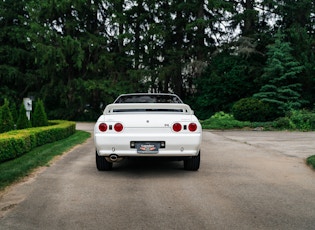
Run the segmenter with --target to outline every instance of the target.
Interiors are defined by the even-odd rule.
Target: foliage
[[[4,189],[5,187],[27,175],[31,172],[36,168],[42,166],[46,166],[53,157],[60,155],[72,148],[74,146],[83,142],[91,136],[90,133],[82,131],[76,131],[74,134],[64,139],[35,148],[25,154],[24,155],[9,161],[3,162],[0,165],[0,172],[1,170],[0,179],[0,190]]]
[[[314,170],[315,168],[315,155],[308,157],[306,161],[308,165],[310,165]]]
[[[232,108],[232,112],[234,116],[237,120],[244,121],[259,122],[263,122],[269,120],[270,116],[270,108],[268,104],[261,101],[261,100],[254,98],[250,97],[252,98],[244,98],[238,101],[234,104]]]
[[[241,56],[237,56],[229,55],[227,50],[227,53],[223,52],[214,57],[210,65],[205,70],[201,77],[196,80],[197,88],[196,98],[194,104],[197,116],[201,119],[205,119],[211,115],[218,111],[224,111],[229,112],[234,102],[242,98],[250,96],[253,92],[255,83],[253,78],[254,74],[252,68],[246,59]],[[254,62],[253,65],[257,65]]]
[[[315,102],[315,56],[313,50],[315,38],[314,23],[315,4],[313,0],[290,1],[270,0],[226,1],[222,0],[204,1],[188,1],[118,0],[70,1],[66,0],[52,1],[28,0],[23,1],[8,0],[0,2],[0,100],[6,98],[11,102],[16,102],[25,97],[41,98],[45,104],[45,108],[49,118],[60,119],[96,119],[103,106],[113,101],[120,93],[135,92],[175,92],[184,100],[192,103],[197,115],[204,119],[219,111],[229,112],[234,102],[258,93],[275,92],[279,95],[274,101],[284,103],[279,110],[298,109],[304,107],[310,110]],[[283,45],[290,42],[292,61],[298,63],[303,63],[303,70],[294,70],[285,66],[289,74],[297,73],[296,78],[286,75],[273,74],[267,77],[270,56],[270,45],[275,43],[275,36],[279,27],[286,36]],[[268,86],[275,86],[282,92],[276,92],[274,87]]]
[[[218,112],[215,113],[215,114],[210,117],[213,119],[230,120],[234,120],[234,116],[230,114],[225,113],[222,111]]]
[[[242,128],[250,125],[250,122],[244,122],[236,120],[232,115],[228,114],[225,113],[221,111],[216,113],[208,119],[201,121],[201,124],[204,129],[225,129]]]
[[[31,123],[26,114],[26,112],[24,104],[22,103],[20,107],[19,114],[16,126],[18,130],[19,129],[23,129],[32,127],[31,126]]]
[[[285,117],[281,117],[276,119],[273,123],[273,129],[288,130],[311,131],[315,131],[315,114],[309,111],[305,110],[293,110],[289,112],[288,112]]]
[[[287,38],[291,45],[292,49],[292,54],[296,59],[299,63],[303,63],[304,68],[299,76],[299,80],[302,85],[302,90],[301,95],[305,102],[309,102],[305,106],[310,109],[312,109],[312,107],[315,102],[315,98],[313,93],[314,91],[315,83],[314,79],[315,73],[315,65],[312,63],[315,63],[315,56],[313,50],[314,44],[314,40],[305,27],[300,27],[297,25],[293,25],[287,31]]]
[[[32,121],[32,126],[35,127],[46,126],[48,125],[48,121],[44,106],[42,100],[38,99],[35,105],[34,114],[33,112]]]
[[[9,104],[9,108],[12,116],[13,122],[16,123],[18,118],[18,114],[17,110],[16,105],[14,102],[10,102]]]
[[[288,130],[311,131],[315,131],[315,113],[309,111],[303,110],[294,110],[287,113],[286,117],[280,117],[273,121],[263,122],[258,122],[240,121],[235,119],[233,115],[222,112],[218,112],[209,118],[205,120],[199,121],[204,129],[240,129],[263,130]]]
[[[263,73],[262,79],[265,83],[261,88],[259,93],[254,94],[254,96],[264,102],[267,102],[272,108],[274,112],[274,116],[280,116],[293,109],[300,109],[304,102],[301,98],[301,94],[300,94],[302,87],[298,80],[299,73],[301,73],[304,67],[298,62],[294,58],[291,54],[292,49],[291,48],[290,43],[284,41],[284,36],[279,30],[276,35],[275,44],[268,46],[267,58],[267,65],[264,70],[264,75]]]
[[[9,101],[5,99],[4,104],[1,108],[0,106],[1,113],[0,114],[1,115],[0,120],[0,133],[7,132],[14,129],[14,123],[9,106]]]
[[[274,127],[275,129],[284,130],[288,130],[292,129],[291,121],[289,117],[281,117],[277,118],[274,122]]]
[[[28,152],[33,148],[65,138],[71,135],[75,132],[75,123],[66,121],[51,121],[52,125],[43,127],[36,128],[32,128],[7,132],[0,135],[0,162],[6,161],[20,156]]]
[[[288,115],[288,116],[290,120],[290,124],[292,129],[297,129],[303,131],[308,131],[315,130],[315,114],[309,111],[303,110],[292,110]]]

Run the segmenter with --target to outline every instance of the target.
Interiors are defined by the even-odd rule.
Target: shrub
[[[280,129],[292,129],[292,126],[291,121],[289,117],[282,117],[280,118],[279,118],[275,120],[273,126],[275,127],[273,128]]]
[[[315,155],[308,157],[306,161],[308,165],[310,165],[314,170],[315,168]]]
[[[39,146],[59,140],[67,137],[71,135],[75,132],[75,123],[67,121],[53,121],[52,125],[43,127],[36,128],[32,128],[20,130],[16,130],[4,133],[0,135],[0,162],[3,162],[21,156],[35,147]]]
[[[46,114],[42,100],[38,99],[35,106],[34,112],[32,118],[32,123],[33,127],[47,126],[48,124],[47,114]]]
[[[14,123],[11,112],[10,111],[9,104],[8,100],[5,100],[4,104],[1,108],[0,126],[0,133],[7,132],[14,129]]]
[[[18,118],[18,114],[16,104],[14,102],[10,102],[10,110],[13,120],[14,123],[16,123]]]
[[[226,113],[225,113],[222,111],[218,112],[215,113],[215,114],[211,116],[211,118],[216,119],[225,119],[230,120],[228,119],[233,120],[234,120],[234,116],[230,114]]]
[[[209,118],[209,119],[202,121],[201,122],[202,127],[206,129],[225,129],[242,128],[250,125],[250,123],[248,122],[244,122],[236,120],[235,119],[233,116],[234,115],[227,114],[223,112],[218,112]]]
[[[315,114],[311,112],[304,110],[293,110],[289,112],[288,112],[285,117],[283,117],[279,118],[274,121],[274,128],[280,129],[299,130],[304,131],[308,131],[315,130]]]
[[[243,121],[259,122],[268,121],[270,118],[270,109],[269,105],[255,98],[243,98],[235,103],[232,108],[232,112],[236,120]]]
[[[28,119],[28,116],[27,118],[25,107],[23,103],[20,107],[19,114],[17,122],[17,129],[22,129],[29,128],[31,127],[31,123]]]
[[[290,119],[292,128],[294,129],[298,129],[304,131],[306,131],[315,130],[315,114],[306,110],[292,110],[288,115]]]

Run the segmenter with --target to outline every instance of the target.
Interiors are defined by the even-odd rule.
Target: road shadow
[[[167,176],[167,177],[180,175],[184,176],[191,173],[197,173],[193,172],[184,170],[183,161],[174,161],[165,159],[155,158],[132,158],[130,159],[125,159],[120,162],[114,163],[112,171],[105,173],[120,175],[124,174],[125,175],[135,176],[142,175],[154,177],[162,177]]]
[[[175,161],[159,158],[132,158],[128,159],[125,159],[122,161],[115,164],[113,169],[116,171],[129,170],[172,170],[170,171],[177,170],[183,170],[183,161]]]

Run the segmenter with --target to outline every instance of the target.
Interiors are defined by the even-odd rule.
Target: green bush
[[[296,129],[304,131],[308,131],[315,130],[315,114],[309,111],[305,110],[292,110],[288,115],[289,119],[290,117],[291,124],[290,122],[291,126],[292,129]]]
[[[308,131],[315,130],[315,114],[309,111],[303,110],[293,110],[288,113],[287,113],[285,117],[281,117],[276,119],[273,123],[273,128],[283,130],[283,129],[290,130],[295,130]]]
[[[281,117],[277,119],[276,119],[273,124],[273,127],[277,129],[283,130],[284,129],[292,129],[291,121],[289,117]]]
[[[48,124],[47,114],[46,114],[42,100],[38,99],[35,105],[34,113],[33,114],[32,119],[32,123],[33,127],[36,127],[47,126]]]
[[[18,117],[16,127],[17,125],[17,129],[22,129],[29,128],[31,127],[31,123],[28,119],[28,117],[27,117],[25,108],[24,104],[21,104],[19,112],[19,116]]]
[[[215,113],[215,114],[210,117],[213,119],[217,119],[222,120],[220,119],[229,120],[235,120],[233,115],[226,113],[222,111],[218,112]]]
[[[202,127],[206,129],[226,129],[241,128],[246,127],[250,125],[250,122],[246,122],[235,120],[236,119],[232,116],[234,115],[227,114],[223,112],[218,112],[209,118],[209,119],[202,121],[201,122]]]
[[[18,114],[16,104],[14,102],[10,102],[10,106],[9,106],[12,117],[14,123],[16,123],[18,118]]]
[[[267,121],[270,119],[270,109],[269,105],[255,98],[243,98],[235,103],[232,108],[232,112],[235,118],[236,119],[240,121],[262,122]]]
[[[56,120],[57,121],[52,121],[50,126],[41,127],[37,128],[32,128],[20,130],[16,130],[0,134],[0,162],[6,161],[21,156],[35,147],[39,146],[59,140],[67,137],[71,135],[75,132],[75,122],[64,121]]]
[[[17,131],[16,130],[10,132],[4,133],[0,135],[0,162],[7,161],[5,160],[13,159],[24,154],[29,151],[36,146],[36,143],[35,138],[30,132],[25,130]]]
[[[10,111],[9,104],[8,100],[5,99],[4,105],[1,107],[1,111],[0,116],[1,114],[0,121],[0,133],[2,133],[10,131],[14,129],[14,123],[12,115]]]
[[[315,155],[308,157],[306,161],[308,165],[310,165],[314,170],[315,168]]]

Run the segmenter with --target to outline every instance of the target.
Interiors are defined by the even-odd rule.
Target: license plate
[[[136,143],[137,153],[152,153],[150,154],[158,153],[160,147],[160,143],[150,142],[146,143]]]

